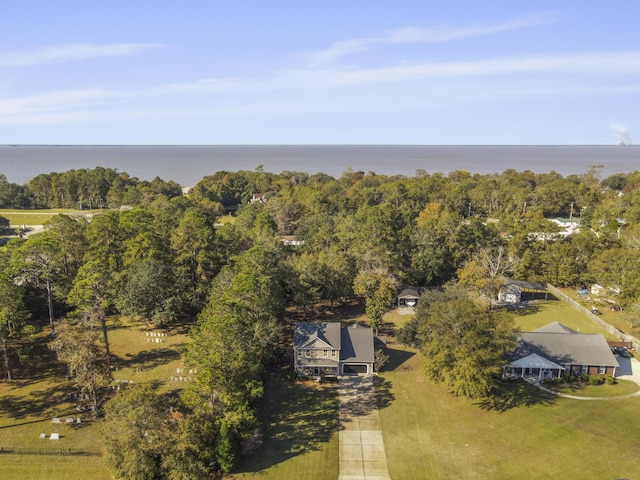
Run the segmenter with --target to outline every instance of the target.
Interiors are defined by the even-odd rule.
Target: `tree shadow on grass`
[[[40,335],[32,341],[24,341],[19,347],[22,359],[27,359],[23,362],[20,358],[15,355],[11,355],[12,371],[14,378],[20,381],[24,379],[33,382],[60,379],[64,379],[68,373],[68,369],[64,363],[59,361],[54,351],[47,347],[51,339],[48,335]]]
[[[395,400],[395,396],[392,392],[392,382],[381,377],[374,377],[375,394],[376,404],[378,409],[386,408]]]
[[[502,412],[515,408],[524,407],[530,407],[536,405],[551,405],[556,401],[557,396],[544,391],[522,380],[502,381],[500,385],[489,398],[481,400],[478,404],[483,410]]]
[[[27,392],[20,392],[19,390],[14,394],[5,394],[0,397],[0,415],[6,418],[10,418],[16,420],[28,420],[20,424],[41,422],[43,417],[49,420],[54,417],[77,417],[78,413],[75,409],[75,403],[67,398],[67,393],[76,392],[77,388],[67,382],[63,383],[59,383],[45,389]],[[33,416],[39,418],[38,420],[32,420]],[[19,424],[13,424],[9,426],[14,426]]]
[[[542,307],[539,303],[519,303],[512,306],[507,307],[507,311],[517,316],[526,316],[535,314],[541,311]]]
[[[388,361],[382,366],[382,371],[393,371],[397,369],[402,367],[402,365],[415,355],[415,352],[408,350],[387,347],[384,351],[389,357]]]
[[[180,358],[180,353],[174,349],[166,348],[158,348],[151,350],[146,350],[133,355],[131,354],[126,354],[125,358],[115,357],[111,364],[120,368],[144,368],[145,370],[152,369],[160,365],[169,363]]]
[[[260,414],[263,419],[261,444],[243,459],[237,470],[239,472],[258,472],[296,456],[320,449],[322,444],[328,442],[338,429],[338,390],[335,384],[317,384],[294,382],[279,375],[267,384],[266,392],[259,409]]]

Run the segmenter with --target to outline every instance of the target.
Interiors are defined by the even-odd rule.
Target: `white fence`
[[[633,336],[625,333],[604,321],[599,317],[559,290],[547,282],[546,287],[548,291],[561,300],[567,303],[586,315],[590,320],[617,338],[624,342],[629,342],[635,351],[640,351],[640,340]]]

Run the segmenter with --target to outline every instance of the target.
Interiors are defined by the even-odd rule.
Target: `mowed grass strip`
[[[572,383],[568,384],[566,383],[555,385],[547,385],[550,389],[558,392],[580,397],[603,397],[610,398],[631,394],[639,391],[640,387],[636,383],[626,380],[617,380],[617,383],[612,385],[607,384],[597,385],[593,385]]]
[[[78,480],[82,479],[101,480],[113,480],[112,476],[102,464],[100,458],[85,456],[48,456],[0,454],[0,478],[10,480]],[[53,441],[43,440],[43,442],[55,443]]]
[[[599,333],[604,335],[606,340],[611,341],[617,341],[618,339],[601,328],[593,322],[578,310],[572,307],[565,302],[558,300],[541,300],[530,303],[519,310],[514,311],[515,320],[517,326],[520,331],[532,331],[544,326],[555,321],[559,322],[580,333]]]
[[[286,375],[277,375],[268,383],[265,396],[261,404],[260,413],[263,423],[261,431],[262,441],[259,447],[242,461],[233,478],[246,480],[261,479],[270,479],[335,480],[338,476],[339,456],[338,433],[338,392],[335,384],[315,384],[311,382],[298,382],[288,379]]]
[[[42,225],[53,216],[59,214],[79,215],[94,214],[103,212],[105,210],[85,210],[63,209],[29,210],[4,209],[0,209],[0,215],[8,219],[11,226],[17,227],[24,225]]]
[[[424,358],[415,350],[391,343],[389,347],[390,359],[388,366],[378,379],[379,408],[390,478],[407,479],[526,479],[570,478],[591,479],[614,478],[640,478],[640,464],[637,460],[640,438],[637,434],[640,428],[640,398],[585,401],[560,398],[543,392],[525,383],[507,383],[495,402],[480,402],[452,396],[443,386],[434,384],[424,375]],[[585,317],[561,301],[538,302],[529,312],[520,314],[516,319],[522,330],[533,330],[554,321],[559,321],[584,333],[603,333]],[[397,318],[388,314],[384,319],[392,325]],[[616,393],[625,393],[625,383],[609,387],[621,387]]]

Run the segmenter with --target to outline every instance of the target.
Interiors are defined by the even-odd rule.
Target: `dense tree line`
[[[33,209],[56,208],[66,208],[89,209],[93,208],[118,207],[122,205],[137,205],[147,203],[160,194],[170,198],[181,195],[181,188],[176,182],[163,180],[157,177],[151,181],[142,181],[125,173],[120,173],[110,168],[97,167],[93,169],[70,170],[62,173],[41,174],[31,179],[25,186],[8,182],[5,176],[0,173],[0,208]]]
[[[495,175],[474,175],[461,171],[430,175],[420,170],[414,177],[379,175],[348,170],[339,178],[295,172],[270,173],[261,171],[220,172],[202,179],[186,197],[177,184],[157,179],[146,183],[110,169],[100,168],[39,175],[25,186],[10,184],[0,174],[0,207],[103,207],[93,218],[54,215],[42,234],[10,240],[0,251],[0,350],[7,379],[18,359],[28,361],[21,352],[36,328],[47,327],[53,335],[50,346],[65,363],[78,386],[92,395],[96,412],[104,408],[118,438],[105,434],[106,454],[117,476],[124,478],[203,478],[210,469],[229,471],[256,425],[256,401],[261,397],[266,366],[281,353],[283,308],[293,306],[309,314],[320,301],[332,306],[357,296],[363,299],[372,324],[376,328],[399,286],[405,284],[426,287],[455,282],[493,298],[500,275],[561,285],[581,285],[596,282],[620,291],[616,300],[630,312],[640,309],[640,173],[614,175],[601,180],[597,169],[564,178],[556,173],[539,174],[509,170]],[[109,380],[109,341],[106,320],[109,315],[122,315],[160,326],[179,321],[191,323],[191,341],[184,361],[197,371],[194,381],[170,404],[148,389],[133,389],[104,407],[96,394]],[[406,342],[420,347],[434,363],[445,350],[457,355],[456,345],[437,345],[441,331],[467,332],[469,320],[481,335],[458,337],[467,352],[484,351],[484,367],[510,346],[512,327],[500,314],[478,310],[468,298],[445,292],[430,313],[421,313],[405,328]],[[492,388],[491,379],[476,377],[479,363],[460,363],[455,371],[442,370],[439,379],[456,393],[477,397]],[[558,227],[548,219],[561,215],[582,221],[580,233],[557,237]],[[124,423],[109,412],[125,412],[135,419],[143,411],[158,421],[152,424]],[[475,391],[460,386],[459,377],[474,378]],[[304,244],[284,246],[282,235],[293,235]],[[219,225],[220,215],[232,212],[234,221]],[[498,335],[504,341],[481,343]]]

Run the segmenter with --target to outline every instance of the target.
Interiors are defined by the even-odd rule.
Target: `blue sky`
[[[640,2],[566,1],[385,1],[369,0],[263,1],[4,0],[0,17],[0,144],[613,144],[639,130],[640,94]]]

